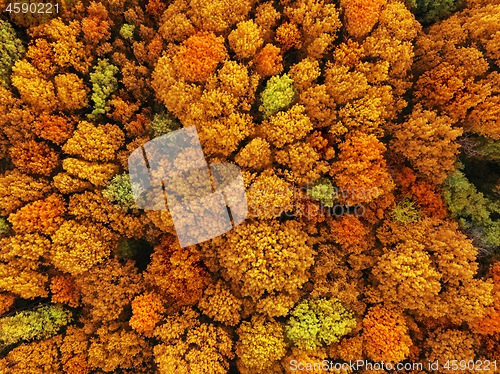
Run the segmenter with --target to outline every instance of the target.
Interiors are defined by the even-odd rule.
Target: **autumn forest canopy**
[[[483,372],[500,372],[500,0],[492,0],[188,0],[59,0],[44,8],[36,0],[1,1],[0,30],[0,374],[136,374],[279,374],[328,372],[313,364],[357,360],[389,364],[439,361],[439,370],[344,369],[327,368],[334,373],[455,373],[450,364],[455,359],[462,373],[475,373],[479,361]],[[223,235],[181,248],[170,210],[142,210],[134,198],[128,160],[133,151],[158,137],[194,125],[207,162],[238,165],[241,172],[250,214],[245,221]],[[179,203],[197,198],[197,178],[187,178]],[[160,153],[154,155],[161,170],[173,170]],[[179,164],[191,163],[189,151]]]

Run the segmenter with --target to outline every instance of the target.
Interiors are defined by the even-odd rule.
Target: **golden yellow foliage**
[[[8,219],[17,233],[28,233],[37,232],[48,235],[53,234],[61,225],[65,220],[65,216],[67,209],[66,202],[60,194],[53,194],[44,199],[33,202],[21,208],[15,213],[11,213]]]
[[[226,60],[222,68],[218,70],[217,75],[219,79],[221,88],[226,91],[241,99],[243,99],[240,106],[244,110],[249,110],[251,104],[255,99],[255,91],[258,84],[259,78],[257,74],[249,75],[247,67],[243,64],[230,60]],[[207,88],[212,88],[210,84],[207,84]],[[213,87],[215,90],[216,86]]]
[[[189,374],[193,371],[202,374],[227,374],[229,367],[228,361],[234,358],[233,347],[233,342],[229,335],[223,328],[207,323],[200,323],[198,313],[189,308],[183,308],[181,312],[169,316],[164,324],[156,328],[155,334],[163,343],[154,347],[155,360],[158,365],[160,374],[168,374],[172,373]]]
[[[246,373],[261,373],[267,369],[276,361],[278,361],[285,356],[286,350],[286,346],[282,323],[273,320],[266,322],[265,319],[254,316],[250,322],[245,321],[241,323],[237,331],[239,339],[236,345],[236,352],[239,359],[237,363],[240,370]]]
[[[282,360],[284,368],[286,374],[300,373],[323,374],[325,373],[324,368],[328,368],[330,362],[323,360],[328,360],[328,355],[325,349],[320,348],[313,350],[301,350],[293,346],[291,352],[286,355]],[[328,362],[328,366],[323,364]],[[341,373],[338,370],[337,373]],[[327,370],[327,372],[331,370]]]
[[[0,362],[0,371],[3,373],[35,374],[54,373],[61,373],[58,347],[59,347],[62,341],[62,336],[60,334],[50,338],[38,342],[24,343],[19,345],[10,351]]]
[[[390,251],[381,256],[378,262],[372,270],[372,273],[380,284],[378,287],[383,298],[387,304],[398,305],[404,309],[417,309],[420,311],[432,309],[432,304],[437,302],[436,297],[442,289],[440,283],[442,276],[433,266],[432,259],[426,251],[424,246],[414,241],[409,240],[402,244],[398,245],[395,250]]]
[[[79,374],[89,374],[91,370],[90,365],[88,362],[88,354],[87,354],[89,342],[87,336],[82,329],[71,325],[67,327],[63,342],[60,346],[61,360],[64,372]]]
[[[43,77],[42,73],[31,64],[25,60],[18,60],[13,67],[12,81],[12,85],[17,88],[21,96],[22,101],[36,109],[41,110],[47,110],[51,111],[55,109],[57,102],[53,83]]]
[[[240,151],[235,158],[235,161],[238,165],[256,170],[260,170],[271,164],[272,160],[272,154],[269,143],[264,139],[258,137],[253,139],[244,147]]]
[[[293,184],[302,185],[313,182],[329,171],[330,169],[328,162],[324,160],[321,160],[321,155],[308,143],[297,142],[289,145],[275,153],[275,161],[283,165],[287,166],[291,169],[291,173],[286,176],[288,181]]]
[[[14,294],[10,293],[0,293],[0,315],[2,315],[9,311],[14,304],[16,297]]]
[[[75,192],[79,192],[85,189],[91,189],[92,185],[91,183],[74,177],[67,173],[59,173],[53,177],[54,185],[61,193],[65,194],[69,194]]]
[[[174,0],[162,14],[158,14],[161,18],[159,32],[167,42],[178,42],[186,39],[196,31],[192,23],[185,12],[188,8],[188,2],[185,0]],[[166,5],[158,0],[159,5],[163,7]],[[149,9],[147,5],[145,9]]]
[[[334,53],[335,59],[340,65],[344,65],[353,68],[359,63],[361,58],[363,54],[363,49],[358,42],[348,38],[347,42],[343,42],[335,49]]]
[[[6,263],[0,263],[0,289],[19,295],[22,299],[33,299],[37,297],[47,297],[48,293],[47,288],[48,276],[44,274],[31,262],[27,264],[25,259],[19,259],[17,258]]]
[[[313,262],[314,251],[307,244],[308,235],[303,231],[301,226],[298,222],[290,221],[281,224],[275,220],[270,221],[254,222],[243,223],[227,234],[227,240],[219,250],[219,262],[225,268],[227,279],[233,282],[241,282],[241,292],[243,296],[250,296],[255,300],[261,297],[265,292],[280,291],[293,292],[302,286],[308,279],[308,270]]]
[[[261,37],[262,32],[260,26],[251,20],[238,23],[237,27],[229,34],[228,39],[231,48],[240,59],[252,58],[256,54],[257,50],[261,47],[264,41]]]
[[[96,186],[104,186],[112,177],[118,173],[119,169],[118,165],[111,163],[102,163],[85,161],[74,158],[67,158],[63,160],[63,169],[69,173],[79,178],[87,180]]]
[[[313,126],[309,118],[305,113],[305,108],[301,105],[295,105],[286,112],[281,111],[263,122],[261,129],[266,135],[267,139],[278,148],[282,148],[286,144],[292,143],[297,140],[303,139],[313,128]]]
[[[300,49],[302,36],[296,25],[293,23],[284,23],[278,27],[276,31],[276,35],[275,39],[281,46],[282,51],[285,52],[292,48]]]
[[[82,31],[82,27],[80,21],[76,20],[70,21],[67,25],[60,18],[56,18],[38,28],[32,28],[30,31],[31,37],[35,38],[40,37],[46,37],[50,42],[53,49],[54,61],[59,67],[64,68],[71,66],[79,72],[84,74],[88,73],[93,61],[93,55],[87,53],[84,43],[79,38]]]
[[[0,211],[1,215],[7,215],[14,212],[19,208],[28,202],[39,200],[52,191],[52,187],[48,179],[42,178],[35,178],[26,174],[21,173],[18,169],[14,169],[8,171],[0,177]]]
[[[75,74],[71,73],[63,74],[57,75],[54,79],[55,85],[57,92],[57,97],[62,110],[75,111],[87,107],[88,103],[88,97],[89,89],[83,80]]]
[[[92,340],[88,350],[88,362],[94,368],[100,368],[106,372],[112,372],[120,368],[125,369],[146,370],[151,370],[150,360],[152,359],[152,348],[150,343],[133,330],[129,330],[124,323],[113,321],[100,327],[96,332],[96,337]]]
[[[276,175],[274,169],[266,169],[258,176],[251,178],[246,181],[247,185],[247,200],[249,208],[249,213],[250,217],[256,217],[260,219],[271,218],[278,218],[283,211],[291,210],[296,198],[292,185]]]
[[[186,125],[197,125],[199,128],[199,138],[204,148],[204,152],[209,155],[220,154],[226,157],[237,149],[240,142],[252,133],[255,125],[251,116],[245,113],[235,110],[237,99],[234,95],[221,89],[215,89],[211,90],[205,90],[198,103],[194,104],[191,108],[189,121],[186,121]]]
[[[229,288],[221,281],[219,281],[215,284],[211,284],[205,290],[203,296],[198,304],[198,308],[205,314],[216,321],[231,326],[237,325],[241,319],[240,312],[242,305],[242,301],[232,294]]]
[[[152,74],[152,80],[151,85],[155,92],[156,97],[162,102],[169,111],[182,121],[186,116],[186,109],[193,103],[198,101],[202,93],[201,88],[197,85],[186,83],[177,72],[172,61],[172,56],[168,55],[164,55],[159,60]]]
[[[52,236],[53,246],[52,251],[53,251],[51,260],[56,267],[63,271],[73,275],[80,274],[88,270],[93,266],[101,262],[111,254],[112,236],[110,231],[104,227],[88,223],[83,224],[72,220],[66,220],[62,224]]]
[[[438,329],[432,332],[426,340],[424,346],[427,350],[426,358],[432,362],[439,359],[440,361],[445,362],[455,360],[459,363],[463,360],[467,362],[470,360],[474,360],[476,356],[474,348],[477,346],[477,342],[473,335],[469,332],[456,329]],[[447,374],[455,372],[454,371],[451,364],[449,368],[442,367],[440,371]],[[466,370],[467,373],[471,373],[476,370],[470,371]]]
[[[45,298],[48,294],[46,286],[49,277],[40,270],[46,263],[45,261],[50,255],[51,244],[49,239],[37,233],[31,234],[20,234],[0,239],[1,248],[0,255],[0,260],[5,261],[0,264],[0,288],[7,291],[17,294],[23,298],[30,299],[40,296]]]
[[[299,103],[304,105],[307,114],[313,123],[315,128],[325,128],[335,123],[337,118],[336,110],[335,112],[332,107],[336,107],[335,106],[331,97],[327,90],[326,85],[313,85],[306,90],[300,93]],[[348,130],[344,128],[344,129],[336,134],[339,135],[344,133]],[[299,88],[300,86],[300,78],[299,80]],[[329,131],[333,132],[333,128]]]
[[[252,0],[239,0],[235,2],[230,2],[223,0],[189,0],[190,9],[188,12],[189,18],[198,29],[215,32],[220,34],[224,32],[230,27],[244,20],[251,9],[252,4]]]
[[[310,58],[305,58],[296,64],[292,66],[289,73],[292,78],[294,82],[294,86],[300,91],[304,91],[311,87],[312,83],[321,75],[321,71],[318,61]]]
[[[299,299],[301,293],[296,292],[292,295],[287,293],[283,293],[271,294],[258,300],[256,307],[256,311],[271,318],[277,317],[281,317],[286,316],[296,303]]]
[[[108,161],[114,159],[116,151],[124,144],[124,134],[118,126],[109,124],[95,126],[87,121],[83,121],[78,124],[77,130],[73,134],[72,138],[69,139],[62,148],[65,153],[72,155],[80,156],[89,161]]]
[[[266,43],[271,41],[271,35],[273,32],[272,30],[280,17],[280,14],[273,6],[271,1],[261,3],[257,6],[255,16],[255,22],[262,28],[263,32],[262,37]]]
[[[86,191],[78,194],[74,194],[70,197],[69,208],[69,212],[75,216],[81,218],[85,217],[106,225],[120,234],[124,237],[129,238],[140,238],[144,233],[144,224],[139,217],[127,213],[116,207],[99,191],[95,192]]]
[[[304,38],[303,44],[307,52],[308,56],[314,59],[318,59],[322,58],[324,54],[330,51],[337,36],[337,33],[340,28],[341,24],[338,11],[334,4],[326,3],[321,0],[301,0],[284,9],[284,14],[289,17],[291,22],[302,27]]]

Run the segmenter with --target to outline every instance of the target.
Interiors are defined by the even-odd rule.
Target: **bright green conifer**
[[[446,202],[453,216],[457,218],[462,227],[470,229],[483,247],[500,246],[500,222],[493,221],[490,216],[494,213],[500,213],[500,207],[498,203],[492,201],[483,195],[483,193],[477,191],[476,187],[469,181],[463,172],[457,170],[448,177],[445,183],[443,194]],[[463,168],[462,164],[459,164],[459,169]]]

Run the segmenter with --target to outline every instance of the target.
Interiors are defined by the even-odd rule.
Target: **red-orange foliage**
[[[367,236],[370,232],[369,228],[365,226],[361,220],[356,216],[352,214],[346,214],[339,220],[329,220],[334,240],[342,246],[343,250],[351,252],[359,252],[369,247],[369,243],[367,243],[369,239]]]
[[[484,316],[476,318],[470,325],[473,330],[478,333],[485,335],[492,335],[496,334],[500,332],[500,262],[496,262],[491,268],[492,277],[494,282],[494,287],[493,289],[495,302],[494,307],[488,308]]]
[[[153,292],[149,292],[138,296],[132,301],[132,311],[133,315],[129,322],[130,326],[138,332],[143,334],[148,337],[152,337],[155,326],[161,321],[162,315],[165,311],[161,296]]]
[[[485,100],[490,93],[487,86],[483,86],[474,82],[474,79],[468,75],[466,69],[461,66],[456,66],[444,61],[437,67],[422,74],[416,84],[416,97],[420,100],[425,101],[432,108],[440,109],[444,111],[455,120],[465,117],[469,109],[473,108]]]
[[[87,9],[88,13],[88,17],[83,18],[81,22],[83,34],[83,38],[88,46],[96,46],[103,43],[111,37],[110,27],[112,24],[108,17],[108,12],[103,3],[91,1]]]
[[[399,174],[400,176],[398,181],[401,185],[403,192],[409,194],[414,197],[422,210],[428,216],[442,219],[448,216],[447,209],[443,200],[442,194],[438,190],[436,187],[423,180],[419,179],[415,172],[409,168],[403,167]]]
[[[204,82],[211,74],[215,72],[217,65],[222,61],[227,58],[227,51],[225,47],[223,38],[215,36],[215,34],[210,32],[201,32],[190,37],[180,46],[174,58],[174,65],[182,78],[183,76],[187,82]]]
[[[266,44],[262,50],[258,52],[254,59],[256,72],[262,77],[280,74],[283,70],[281,51],[279,48],[271,44]]]
[[[50,76],[54,74],[56,70],[52,48],[46,39],[42,38],[37,38],[30,45],[26,54],[26,57],[30,58],[31,61],[34,67],[45,74]]]
[[[50,175],[53,170],[58,166],[59,162],[58,156],[54,150],[45,143],[41,142],[37,142],[33,140],[19,143],[11,147],[9,150],[12,161],[17,168],[23,172],[34,174]]]
[[[346,22],[346,27],[349,34],[356,38],[361,38],[367,35],[378,21],[381,9],[381,8],[386,2],[386,0],[344,0],[340,2],[344,9]]]
[[[364,349],[366,350],[368,357],[374,361],[399,362],[406,358],[409,353],[409,348],[412,344],[404,318],[398,311],[387,309],[381,305],[377,305],[369,310],[363,321],[363,325]]]
[[[79,292],[75,285],[74,278],[69,275],[59,275],[52,278],[50,288],[52,295],[52,302],[57,303],[63,303],[68,305],[71,307],[77,307],[81,304],[79,302],[80,296]]]
[[[180,248],[177,240],[170,236],[164,236],[159,245],[155,248],[155,252],[151,256],[151,262],[148,266],[145,278],[150,283],[158,287],[158,292],[171,298],[180,306],[188,306],[193,305],[199,301],[205,288],[209,283],[208,274],[201,260],[201,256],[195,248],[191,247]]]
[[[60,145],[66,141],[70,138],[74,129],[74,126],[71,120],[64,116],[57,115],[51,114],[44,112],[33,122],[33,129],[36,134],[37,135],[42,138],[51,141],[56,144]]]
[[[335,178],[338,187],[347,192],[346,201],[351,204],[355,204],[364,201],[368,202],[379,196],[391,191],[395,187],[391,177],[388,173],[383,155],[386,149],[383,143],[372,134],[367,134],[358,132],[348,136],[347,140],[339,146],[340,152],[338,160],[334,162],[330,171],[330,175]]]

